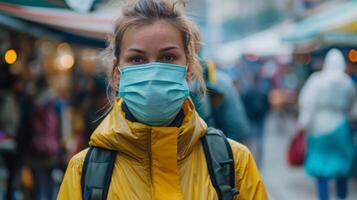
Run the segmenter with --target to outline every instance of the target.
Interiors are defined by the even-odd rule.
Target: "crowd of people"
[[[299,97],[299,105],[300,109],[299,118],[300,123],[308,134],[307,139],[307,147],[306,158],[304,164],[307,173],[317,179],[318,197],[322,200],[328,200],[330,195],[328,184],[329,180],[336,180],[337,196],[340,199],[347,199],[348,181],[353,174],[356,154],[356,147],[353,141],[353,136],[351,130],[351,112],[356,101],[356,89],[352,80],[346,73],[346,62],[345,57],[338,49],[332,49],[327,53],[322,70],[312,74],[303,87]]]
[[[11,70],[12,66],[1,60],[1,70],[0,127],[0,149],[2,170],[6,169],[5,176],[1,177],[5,189],[1,193],[5,195],[4,199],[55,199],[62,179],[64,170],[70,157],[80,150],[88,146],[89,137],[102,117],[108,107],[106,99],[106,84],[104,75],[97,75],[83,76],[74,73],[69,75],[75,83],[68,92],[70,96],[62,95],[50,85],[51,77],[42,71],[39,75],[31,74],[14,74]]]

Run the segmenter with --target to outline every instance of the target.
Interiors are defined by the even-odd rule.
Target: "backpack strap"
[[[233,155],[231,147],[222,131],[210,127],[207,132],[202,138],[201,140],[203,147],[211,180],[212,183],[218,195],[219,200],[232,200],[235,196],[239,194],[239,190],[235,186],[235,179],[234,164]]]
[[[115,151],[105,149],[97,147],[90,147],[86,155],[83,166],[81,179],[82,195],[84,200],[106,200],[114,167],[114,163],[116,158],[117,152]]]

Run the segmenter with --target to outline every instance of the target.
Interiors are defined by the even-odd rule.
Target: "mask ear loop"
[[[118,97],[119,90],[120,74],[119,63],[117,59],[118,58],[113,58],[113,62],[112,77],[111,79],[112,83],[111,82],[112,87],[116,90],[115,93],[115,101],[117,101],[118,100],[117,95]]]
[[[117,66],[116,65],[114,73],[115,79],[116,80],[117,80],[116,86],[117,86],[116,90],[116,94],[117,100],[119,100],[118,96],[119,92],[120,85],[119,87],[121,75],[120,68],[121,67]]]
[[[120,79],[120,74],[121,76],[120,67],[118,66],[114,67],[116,68],[114,72],[116,77],[118,78],[119,81]]]
[[[120,77],[120,72],[118,64],[119,64],[117,58],[113,58],[112,62],[113,62],[112,77],[112,81],[117,79],[117,77],[119,81]]]
[[[186,79],[188,82],[191,81],[191,75],[192,71],[190,69],[189,65],[187,65],[186,78]]]

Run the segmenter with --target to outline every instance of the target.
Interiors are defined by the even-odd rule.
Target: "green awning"
[[[58,8],[69,8],[65,0],[0,0],[0,3],[6,3],[19,5],[24,6],[30,6],[41,7]]]
[[[325,33],[339,28],[356,20],[357,16],[357,1],[351,1],[344,3],[339,3],[327,9],[323,12],[308,18],[296,24],[288,34],[281,39],[286,42],[297,43],[304,43],[317,40]]]
[[[97,5],[103,2],[103,0],[0,0],[0,4],[6,4],[20,6],[28,6],[35,7],[52,8],[71,9],[78,12],[85,13],[93,11],[96,9]]]
[[[0,2],[0,15],[4,17],[9,17],[15,19],[19,19],[24,21],[38,24],[42,26],[57,30],[60,32],[65,32],[104,41],[111,34],[114,27],[114,22],[117,18],[119,14],[116,8],[113,4],[101,4],[94,12],[77,12],[70,9],[62,8],[39,7],[35,6],[26,6],[15,4],[11,4]],[[87,2],[97,2],[100,0],[89,0]],[[4,24],[8,26],[13,24],[6,23],[6,19]],[[69,4],[70,0],[66,0]]]
[[[322,36],[322,40],[325,44],[344,45],[357,45],[357,33],[353,33],[335,32],[331,32],[327,33]]]

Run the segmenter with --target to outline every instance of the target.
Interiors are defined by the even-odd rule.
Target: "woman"
[[[329,199],[328,181],[332,179],[336,180],[337,192],[338,199],[345,199],[347,196],[347,182],[351,174],[354,165],[355,153],[352,137],[348,123],[348,119],[355,97],[355,92],[352,80],[345,73],[345,62],[344,57],[340,51],[336,49],[332,49],[327,53],[324,65],[322,71],[314,73],[307,81],[302,90],[299,98],[300,110],[299,120],[309,134],[307,142],[307,153],[305,163],[305,169],[307,173],[317,179],[317,184],[319,199],[324,200]]]
[[[91,137],[90,145],[112,150],[117,152],[109,189],[106,199],[218,199],[210,179],[202,146],[200,140],[207,130],[207,126],[197,114],[189,97],[188,81],[197,80],[201,83],[201,91],[205,88],[202,75],[202,71],[197,60],[196,45],[200,42],[193,40],[196,28],[192,22],[185,17],[178,4],[162,0],[139,0],[124,7],[122,11],[122,15],[116,25],[111,47],[113,51],[113,77],[116,81],[114,89],[118,94],[114,101],[113,109],[93,133]],[[235,184],[241,193],[234,199],[267,199],[266,192],[253,158],[248,150],[243,146],[231,140],[229,142],[234,156]],[[84,150],[73,157],[69,163],[59,194],[58,199],[82,199],[81,178],[83,163],[88,150]]]

